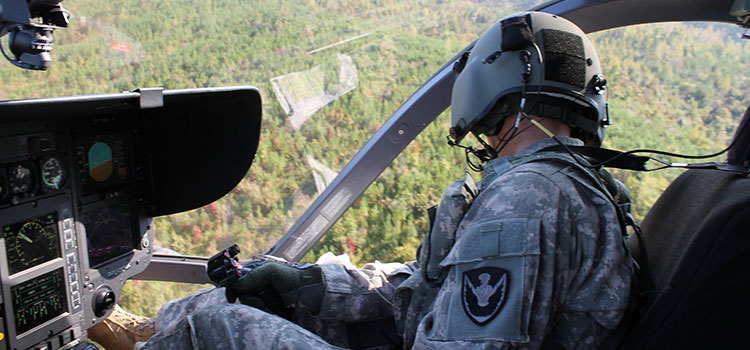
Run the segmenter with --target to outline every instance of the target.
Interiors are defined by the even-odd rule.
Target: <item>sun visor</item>
[[[259,142],[262,110],[260,93],[254,88],[227,88],[229,89],[165,91],[163,108],[143,110],[148,117],[152,146],[151,150],[154,186],[154,209],[153,216],[164,215],[190,210],[213,202],[231,191],[244,177],[252,164]]]
[[[262,111],[260,92],[254,87],[234,87],[189,89],[181,90],[143,89],[115,94],[76,96],[14,101],[0,101],[0,122],[16,129],[14,139],[27,140],[54,140],[52,147],[69,152],[74,195],[85,205],[89,198],[116,195],[119,189],[137,189],[137,197],[144,200],[140,211],[150,216],[166,215],[200,207],[215,201],[231,191],[244,178],[252,163],[259,143]],[[113,175],[100,183],[87,178],[94,172],[93,157],[103,157],[115,163]],[[25,130],[51,130],[48,136],[25,136],[30,132]],[[92,154],[98,142],[110,144],[96,147],[97,151],[105,150],[104,156]],[[16,154],[15,148],[1,146]],[[119,170],[121,179],[115,178]]]

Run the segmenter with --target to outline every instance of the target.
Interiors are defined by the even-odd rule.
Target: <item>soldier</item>
[[[249,306],[227,302],[220,288],[166,304],[157,317],[158,333],[141,347],[145,349],[260,348],[289,349],[388,348],[433,349],[479,348],[484,349],[533,349],[546,348],[595,349],[616,346],[628,304],[633,268],[631,257],[623,238],[626,201],[616,201],[600,180],[614,181],[606,173],[590,167],[585,157],[572,155],[573,146],[600,146],[608,120],[605,98],[605,84],[596,52],[585,34],[575,25],[559,16],[530,11],[508,17],[489,28],[455,66],[458,75],[452,94],[452,144],[457,145],[470,133],[478,137],[484,149],[466,148],[482,159],[483,174],[478,191],[469,178],[452,183],[445,191],[433,223],[418,252],[418,261],[405,264],[369,264],[360,269],[336,263],[301,267],[278,262],[264,263],[226,290],[226,298]],[[616,197],[628,197],[623,187],[609,186],[621,190]]]

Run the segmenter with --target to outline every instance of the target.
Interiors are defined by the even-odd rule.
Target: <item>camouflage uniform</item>
[[[514,167],[513,162],[556,143],[551,139],[543,139],[513,156],[492,160],[485,166],[480,193],[457,227],[455,245],[439,265],[449,270],[431,309],[419,323],[413,348],[484,348],[488,349],[529,348],[533,349],[554,344],[567,349],[602,348],[619,324],[627,307],[633,268],[614,207],[580,170],[554,162],[533,162]],[[481,307],[480,293],[472,290],[483,285],[498,289]],[[565,142],[572,145],[581,144],[574,139],[564,138]],[[486,283],[481,280],[483,272],[491,277]]]
[[[201,348],[201,344],[221,344],[221,348],[251,348],[261,343],[263,348],[333,349],[348,346],[345,325],[393,317],[404,340],[404,347],[416,349],[536,349],[540,348],[597,349],[610,345],[627,307],[633,269],[614,207],[581,170],[553,161],[530,162],[516,166],[518,160],[557,143],[545,138],[513,156],[496,159],[486,163],[479,194],[470,206],[460,180],[445,191],[432,231],[423,243],[418,264],[370,264],[361,269],[347,268],[339,264],[322,265],[326,289],[319,315],[297,313],[295,321],[320,335],[323,339],[287,321],[241,305],[229,305],[205,309],[179,321],[153,338],[154,344],[166,344],[166,338],[184,342],[179,348]],[[560,137],[569,145],[581,145],[577,139]]]

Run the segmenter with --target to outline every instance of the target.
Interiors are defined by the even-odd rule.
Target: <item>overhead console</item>
[[[257,89],[250,87],[182,90],[143,89],[125,93],[0,102],[0,309],[0,349],[65,349],[74,347],[86,339],[86,330],[106,317],[118,300],[125,280],[147,269],[155,240],[151,217],[184,211],[206,205],[232,190],[250,168],[258,144],[261,120],[261,100]]]

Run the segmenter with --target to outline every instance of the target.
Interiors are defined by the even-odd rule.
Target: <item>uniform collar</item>
[[[528,146],[514,155],[497,158],[491,160],[485,164],[481,182],[480,189],[483,189],[497,177],[507,172],[513,168],[512,161],[534,154],[548,147],[558,145],[558,142],[552,138],[545,138]],[[564,145],[575,146],[582,146],[583,142],[580,140],[575,138],[564,136],[556,136],[557,140]]]

